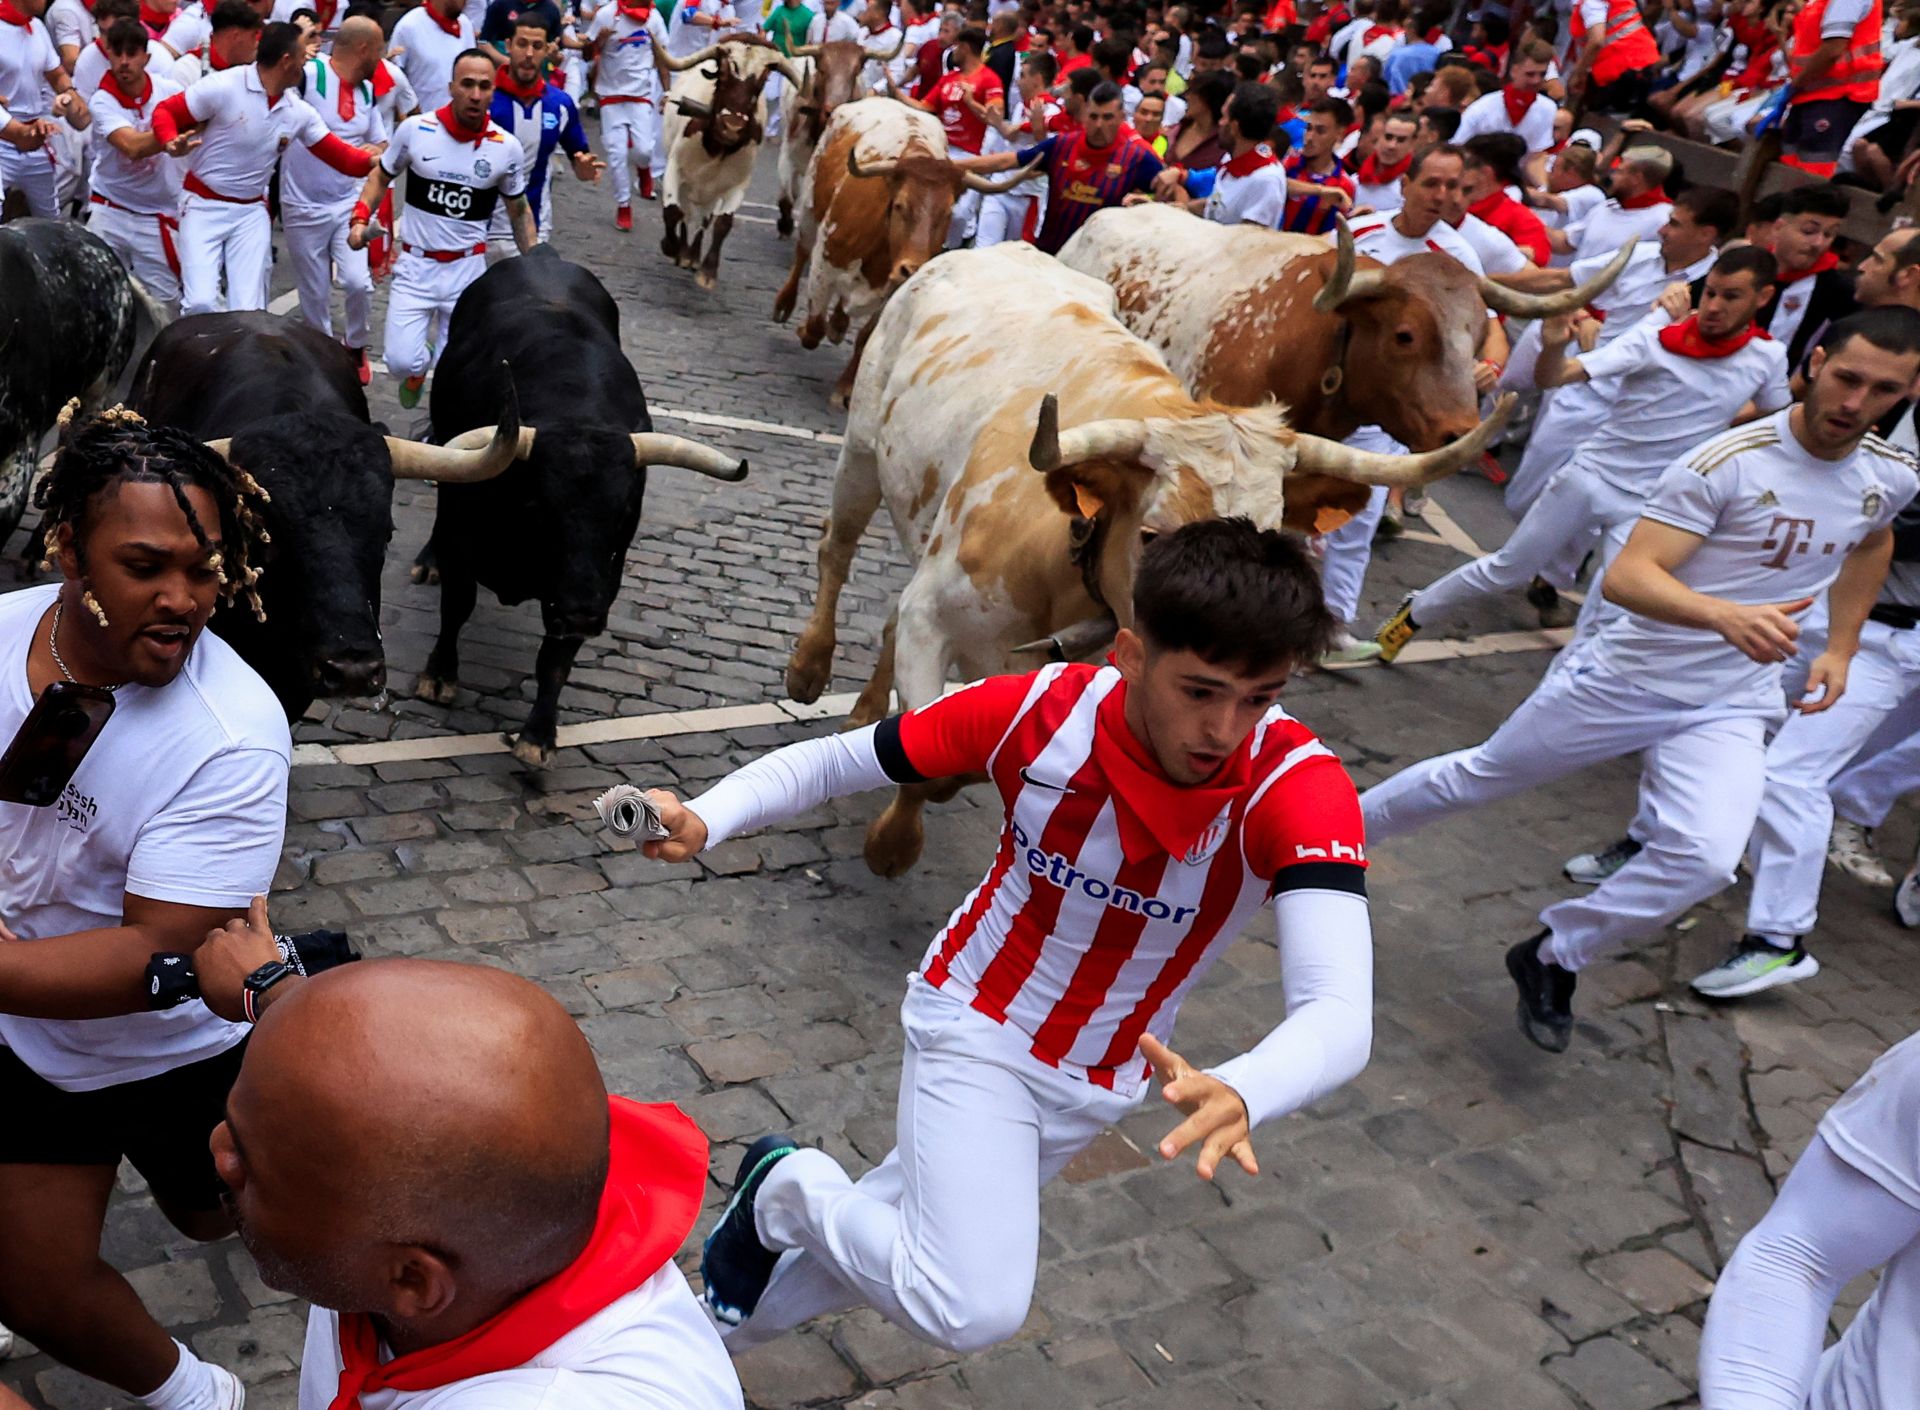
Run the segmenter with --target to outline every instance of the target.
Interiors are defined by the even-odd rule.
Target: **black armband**
[[[877,759],[888,778],[898,784],[915,784],[929,781],[927,776],[918,771],[909,760],[901,740],[901,716],[894,716],[881,721],[875,728],[874,745]]]
[[[1308,890],[1338,891],[1366,898],[1366,868],[1349,862],[1311,861],[1298,863],[1281,868],[1275,875],[1269,893],[1270,898],[1289,891]]]

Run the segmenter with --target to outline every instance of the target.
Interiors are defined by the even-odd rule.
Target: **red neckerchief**
[[[633,4],[625,0],[621,0],[617,7],[620,14],[639,23],[644,25],[651,15],[654,7],[650,0],[634,0]]]
[[[481,129],[469,129],[461,125],[454,116],[450,102],[435,113],[444,130],[458,142],[469,142],[478,147],[485,135],[484,120]]]
[[[544,77],[537,75],[533,84],[522,88],[512,77],[508,67],[501,65],[496,74],[496,89],[506,93],[522,104],[530,104],[538,100],[547,87],[547,83]]]
[[[356,106],[354,90],[357,85],[346,82],[335,68],[334,75],[338,89],[337,100],[337,112],[342,121],[352,121],[356,114]]]
[[[1645,209],[1664,204],[1671,204],[1671,200],[1663,190],[1655,189],[1634,197],[1617,201],[1622,210],[1636,210]]]
[[[374,70],[370,81],[376,101],[395,88],[395,81],[384,59]]]
[[[344,1366],[329,1410],[358,1410],[362,1396],[388,1391],[419,1392],[520,1367],[649,1279],[670,1261],[699,1216],[708,1167],[708,1140],[691,1120],[671,1104],[641,1104],[617,1096],[608,1098],[611,1122],[609,1171],[591,1241],[574,1262],[475,1329],[451,1341],[381,1362],[378,1331],[366,1313],[346,1313],[339,1316],[339,1345]]]
[[[1770,334],[1751,322],[1745,329],[1718,340],[1709,339],[1699,332],[1697,314],[1659,330],[1658,339],[1663,348],[1678,355],[1694,359],[1718,359],[1736,353],[1756,337],[1771,341]]]
[[[1361,43],[1362,49],[1379,38],[1399,35],[1402,31],[1395,26],[1374,24],[1364,33]]]
[[[0,22],[24,28],[30,26],[32,20],[31,16],[19,10],[8,0],[0,0]]]
[[[1213,820],[1246,788],[1250,776],[1251,734],[1206,784],[1189,787],[1173,784],[1126,722],[1124,708],[1127,685],[1122,681],[1098,705],[1092,755],[1112,795],[1117,830],[1127,861],[1137,863],[1158,851],[1174,857],[1184,857]]]
[[[1375,156],[1369,153],[1358,168],[1357,179],[1363,185],[1378,186],[1398,181],[1411,166],[1412,156],[1411,152],[1391,168],[1380,167]]]
[[[220,52],[209,43],[206,52],[208,66],[210,71],[223,71],[234,66],[231,61],[223,57]]]
[[[1445,33],[1445,29],[1443,25],[1433,25],[1423,36],[1425,43],[1436,46]]]
[[[138,17],[154,39],[162,38],[170,24],[172,18],[171,14],[161,14],[151,9],[144,3],[139,6]]]
[[[1506,113],[1510,126],[1517,127],[1530,112],[1538,95],[1534,92],[1523,92],[1508,84],[1501,91],[1505,106]]]
[[[1776,284],[1778,288],[1783,289],[1802,280],[1813,277],[1839,266],[1839,257],[1830,249],[1811,265],[1801,269],[1790,271],[1783,269],[1778,273]]]
[[[1489,224],[1494,224],[1489,218],[1503,209],[1508,199],[1502,188],[1496,187],[1486,196],[1466,207],[1468,213]]]
[[[453,18],[449,19],[439,14],[430,3],[425,3],[420,7],[436,25],[440,29],[449,36],[459,37],[460,32],[459,17],[457,13]]]
[[[1224,173],[1236,178],[1246,177],[1265,167],[1277,164],[1279,159],[1267,143],[1259,143],[1247,151],[1224,162],[1221,169]]]
[[[109,94],[125,108],[136,113],[141,110],[152,93],[153,83],[150,76],[143,76],[143,88],[137,99],[130,99],[119,86],[110,69],[100,80],[98,87]]]

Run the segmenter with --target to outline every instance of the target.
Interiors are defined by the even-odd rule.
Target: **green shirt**
[[[789,55],[806,42],[807,33],[815,13],[804,3],[792,4],[782,3],[771,10],[765,19],[766,34],[782,52]]]

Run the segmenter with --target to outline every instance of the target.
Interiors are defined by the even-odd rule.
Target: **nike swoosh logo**
[[[1025,765],[1018,770],[1020,778],[1025,782],[1040,788],[1063,793],[1072,791],[1068,785],[1045,780],[1034,776]]]

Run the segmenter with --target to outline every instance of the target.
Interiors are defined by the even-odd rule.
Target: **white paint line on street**
[[[845,438],[838,433],[818,432],[805,428],[717,414],[678,409],[653,405],[648,408],[653,415],[704,426],[772,435],[830,445],[842,444]]]
[[[556,737],[560,748],[720,732],[841,717],[851,710],[859,696],[852,692],[824,696],[809,706],[786,701],[714,707],[611,718],[560,727]],[[293,766],[363,765],[434,760],[507,753],[511,744],[505,734],[491,732],[348,744],[299,744],[294,748]],[[1572,630],[1497,632],[1473,638],[1414,641],[1404,649],[1396,666],[1541,650],[1556,650],[1572,638]],[[1367,662],[1326,668],[1342,671],[1378,665]]]
[[[1429,491],[1421,516],[1431,527],[1441,543],[1455,549],[1472,559],[1484,556],[1485,551],[1471,538],[1439,503],[1436,497]]]
[[[267,306],[266,312],[277,315],[285,315],[291,312],[298,304],[299,295],[297,290],[286,293],[272,300]]]
[[[777,224],[777,220],[773,218],[743,214],[736,212],[734,219],[739,221],[772,226]]]

